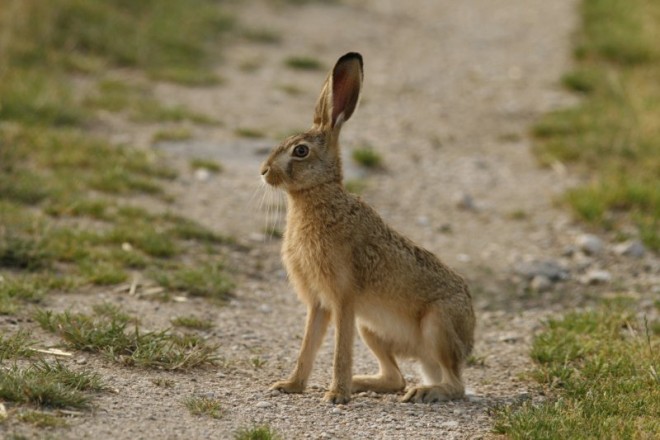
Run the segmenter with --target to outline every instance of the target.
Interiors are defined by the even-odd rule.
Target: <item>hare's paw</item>
[[[394,377],[386,377],[381,375],[367,376],[360,375],[358,376],[353,376],[352,381],[352,392],[372,391],[379,393],[391,393],[398,392],[404,389],[405,385],[405,382],[402,376]]]
[[[451,390],[447,387],[440,385],[435,386],[421,386],[412,388],[401,400],[405,403],[409,402],[416,403],[429,403],[438,402],[461,398],[465,394],[461,391],[457,390]]]
[[[351,397],[350,393],[339,391],[330,390],[325,393],[323,400],[326,402],[334,404],[345,404],[349,402]]]
[[[272,390],[276,390],[287,393],[302,393],[305,388],[304,384],[294,381],[285,380],[283,381],[279,381],[274,384],[269,388]]]

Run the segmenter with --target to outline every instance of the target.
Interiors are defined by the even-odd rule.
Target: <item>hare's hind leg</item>
[[[437,320],[430,320],[423,329],[426,337],[427,346],[430,347],[429,356],[420,358],[421,370],[425,385],[415,387],[408,391],[402,400],[403,402],[426,403],[458,399],[464,397],[464,385],[461,378],[461,372],[463,364],[463,352],[460,341],[451,325],[451,319],[442,319],[440,315]]]
[[[404,389],[405,385],[405,381],[401,373],[397,364],[390,345],[374,332],[364,326],[360,326],[359,330],[362,338],[375,355],[379,363],[380,372],[376,375],[357,375],[352,378],[352,392],[369,391],[373,391],[379,393],[387,393],[400,391]]]

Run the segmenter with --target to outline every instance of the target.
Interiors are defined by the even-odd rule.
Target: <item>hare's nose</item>
[[[261,175],[264,176],[269,173],[270,167],[268,166],[262,166],[261,171]]]

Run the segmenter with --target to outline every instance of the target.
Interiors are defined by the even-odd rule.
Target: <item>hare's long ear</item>
[[[314,117],[314,125],[323,131],[339,129],[342,123],[349,119],[353,113],[359,100],[363,76],[363,62],[360,53],[350,52],[339,58],[333,70],[329,75],[324,84],[316,106]]]

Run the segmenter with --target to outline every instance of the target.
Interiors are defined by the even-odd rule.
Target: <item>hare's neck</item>
[[[326,211],[333,210],[337,207],[346,203],[347,194],[339,180],[318,185],[301,191],[288,193],[288,209],[289,218],[293,218],[323,216],[327,215]]]

